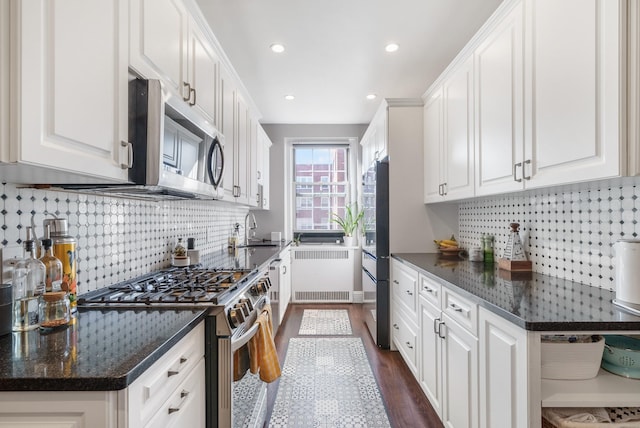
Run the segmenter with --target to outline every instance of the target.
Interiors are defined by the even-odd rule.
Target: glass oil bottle
[[[27,331],[35,329],[39,327],[39,311],[38,306],[39,296],[44,292],[45,286],[44,282],[45,278],[45,266],[41,261],[35,258],[35,244],[32,238],[32,232],[31,227],[27,227],[27,238],[24,242],[24,258],[18,261],[14,267],[12,276],[13,294],[13,331]]]

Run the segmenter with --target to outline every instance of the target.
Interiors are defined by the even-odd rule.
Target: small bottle
[[[39,296],[44,292],[45,265],[35,257],[35,246],[32,236],[31,227],[27,227],[27,238],[24,242],[24,258],[18,261],[14,267],[12,278],[13,290],[13,331],[26,331],[38,328],[39,324],[38,303]]]
[[[484,263],[489,264],[494,263],[494,237],[491,235],[482,235],[482,243]]]
[[[44,254],[40,260],[45,265],[45,292],[55,292],[62,291],[62,273],[63,269],[62,262],[53,255],[52,239],[46,238],[42,240],[42,246]]]
[[[70,300],[72,313],[77,312],[77,298],[78,292],[77,273],[78,269],[77,252],[77,244],[76,239],[68,235],[69,229],[67,219],[61,218],[56,218],[52,219],[45,219],[43,222],[45,229],[49,228],[53,247],[53,253],[62,263],[63,269],[61,290],[68,291]]]
[[[183,238],[180,237],[174,249],[174,255],[179,258],[186,257],[187,253],[187,251],[183,244]]]

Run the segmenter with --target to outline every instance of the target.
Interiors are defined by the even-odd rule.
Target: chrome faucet
[[[257,228],[257,224],[255,216],[252,211],[250,211],[246,214],[244,223],[245,231],[245,245],[248,245],[251,233],[250,231],[255,231]],[[247,226],[247,220],[248,220],[251,215],[251,224],[248,228]]]

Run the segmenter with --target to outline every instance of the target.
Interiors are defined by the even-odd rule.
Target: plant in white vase
[[[345,208],[345,213],[343,217],[340,216],[336,213],[332,213],[332,220],[340,226],[344,233],[344,244],[347,246],[353,246],[355,243],[355,237],[354,233],[358,227],[358,226],[364,215],[364,210],[352,209],[352,205],[347,205]]]

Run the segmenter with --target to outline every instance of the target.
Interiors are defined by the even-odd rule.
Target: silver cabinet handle
[[[261,171],[257,171],[257,179],[261,179]]]
[[[456,312],[457,312],[461,313],[463,310],[462,308],[453,303],[450,303],[449,306],[452,309]]]
[[[427,292],[428,293],[434,293],[434,290],[426,286],[423,286],[423,290]]]
[[[168,410],[168,414],[172,414],[177,412],[181,410],[181,406],[184,402],[186,398],[189,394],[190,392],[186,390],[182,390],[180,394],[180,398],[184,400],[180,403],[180,406],[174,407],[169,407]]]
[[[132,143],[125,141],[121,141],[121,146],[123,147],[127,147],[127,162],[125,163],[121,163],[121,168],[124,169],[129,169],[133,167],[133,159],[134,155],[133,152],[133,147]]]
[[[405,291],[409,296],[413,296],[413,293],[409,290],[405,290]]]
[[[284,265],[282,266],[283,272],[283,274],[286,274],[287,272],[286,266]]]
[[[409,349],[413,349],[413,347],[411,343],[410,342],[406,342],[406,345]]]
[[[440,196],[444,196],[443,184],[439,184],[439,188],[438,193]]]
[[[393,325],[394,329],[399,330],[399,325],[398,327],[397,323],[394,323]]]
[[[524,176],[524,166],[523,167],[523,176],[525,180],[531,180],[531,175],[527,176]],[[527,159],[526,161],[525,159],[524,165],[529,165],[532,163],[531,160],[532,159]]]
[[[444,339],[446,338],[442,332],[442,326],[446,324],[440,320],[438,324],[438,328],[437,332],[439,338]]]
[[[399,285],[399,282],[398,281],[394,279],[393,282],[395,284]]]
[[[190,100],[191,96],[191,90],[192,92],[191,86],[189,83],[185,82],[183,82],[183,87],[186,87],[187,91],[187,96],[186,98],[183,94],[183,100],[187,102]]]
[[[433,322],[433,328],[434,334],[435,334],[439,336],[439,327],[438,322],[439,324],[440,320],[439,318],[435,318]]]
[[[446,196],[448,192],[447,191],[447,184],[446,182],[442,184],[443,188],[443,196]]]
[[[518,167],[522,167],[522,162],[520,162],[513,165],[513,175],[514,181],[518,182],[522,182],[522,181],[521,177],[519,180],[517,177],[517,169]]]
[[[189,105],[193,106],[196,104],[197,100],[196,95],[197,97],[197,94],[195,88],[191,88],[190,91],[189,100],[191,99],[191,94],[193,94],[193,101],[189,101],[189,104]]]

